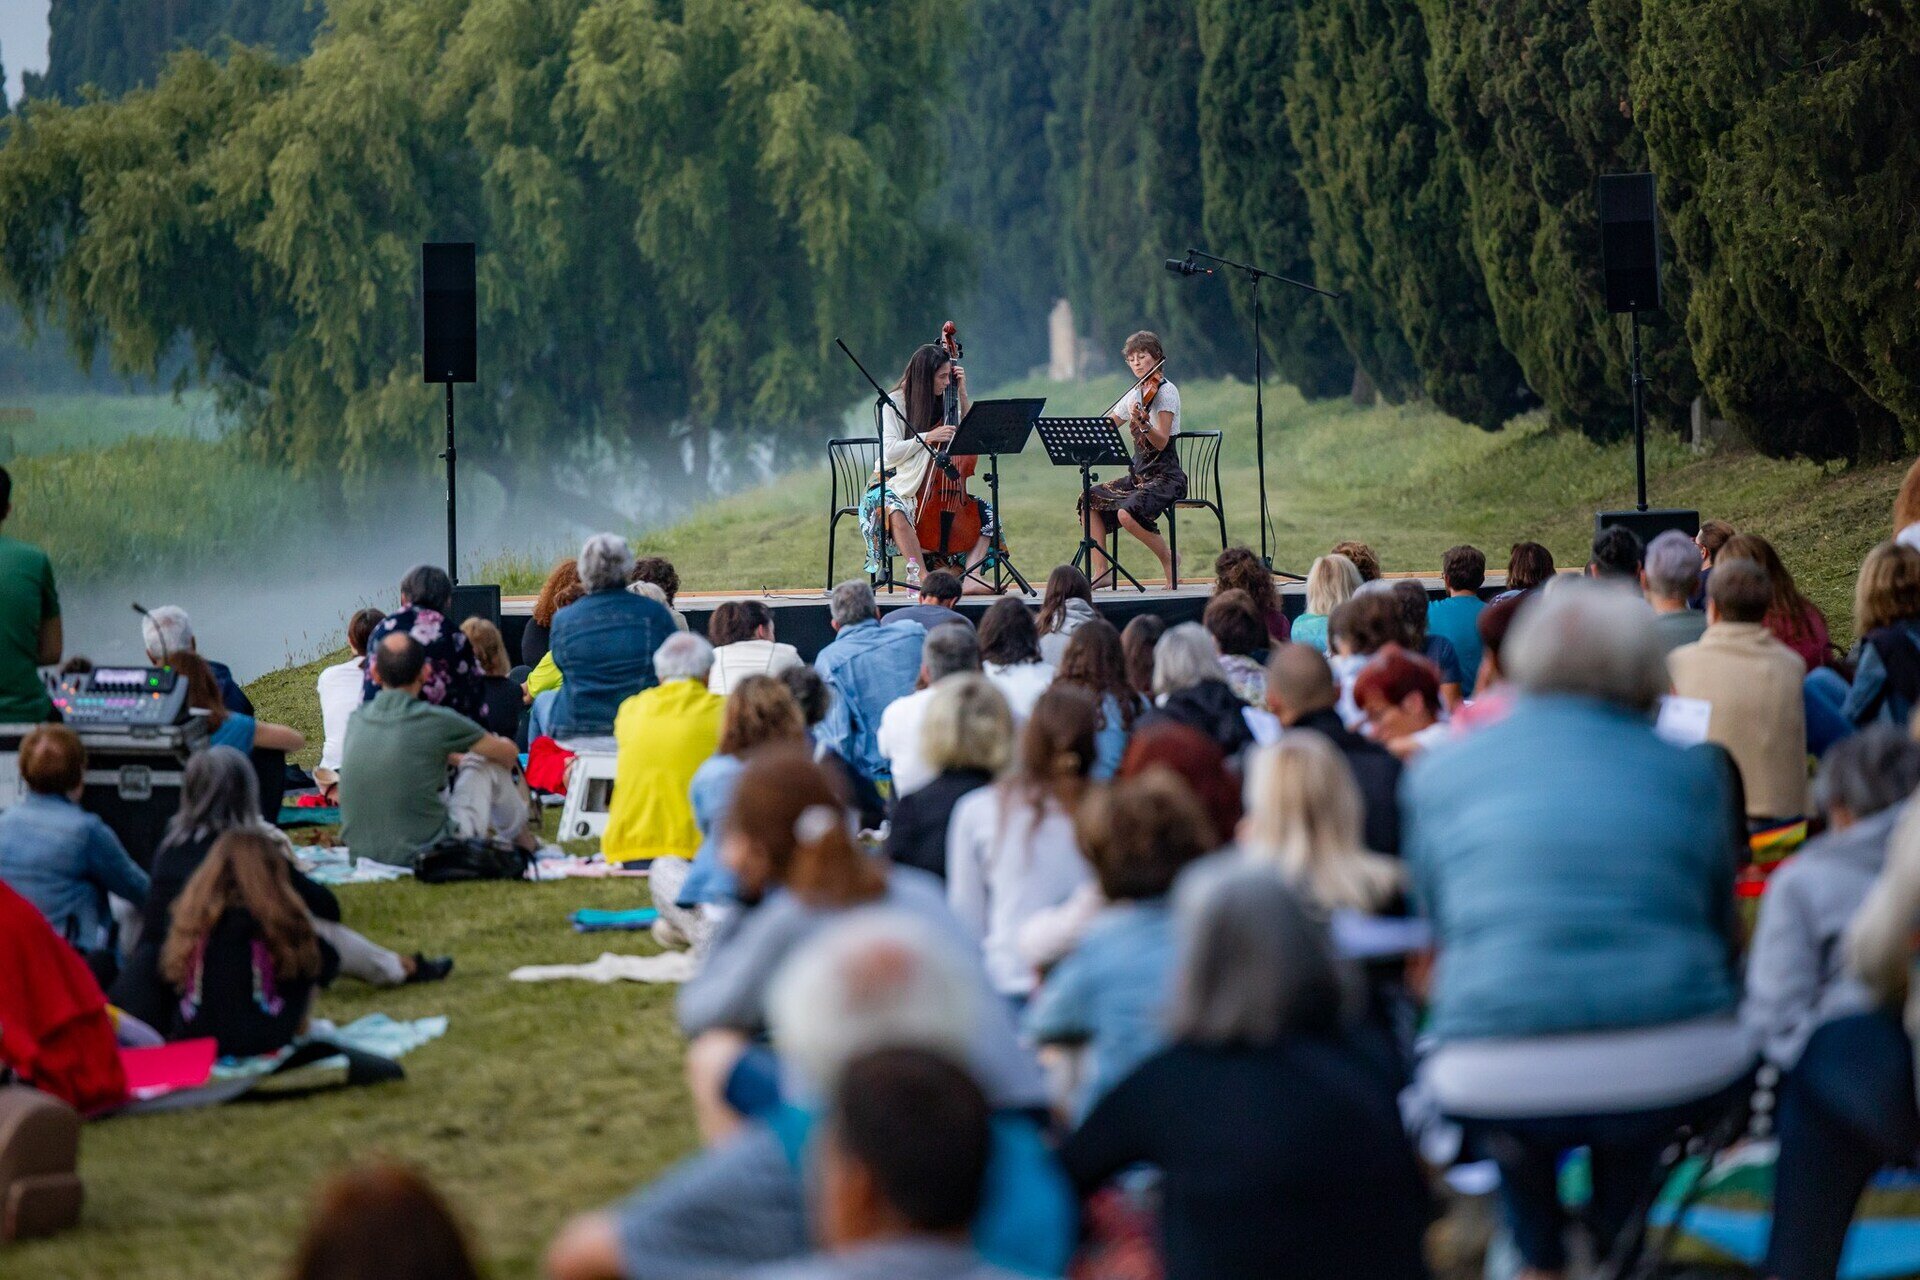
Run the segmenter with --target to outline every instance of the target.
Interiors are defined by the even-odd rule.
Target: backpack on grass
[[[439,884],[486,880],[520,880],[528,878],[533,862],[531,854],[509,842],[477,838],[465,838],[448,836],[420,850],[415,859],[415,878],[422,883]]]

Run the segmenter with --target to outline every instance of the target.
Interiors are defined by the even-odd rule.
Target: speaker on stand
[[[440,456],[445,461],[447,501],[447,572],[457,587],[459,576],[457,553],[457,507],[454,384],[477,382],[477,325],[476,246],[472,243],[422,243],[423,380],[445,385],[445,450]],[[480,612],[485,605],[469,608],[469,612]],[[498,602],[497,586],[491,598]]]

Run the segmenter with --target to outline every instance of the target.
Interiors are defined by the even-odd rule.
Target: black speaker
[[[1639,539],[1644,547],[1660,534],[1669,530],[1678,530],[1691,539],[1699,532],[1700,520],[1698,511],[1682,509],[1651,509],[1646,511],[1632,510],[1596,512],[1594,524],[1594,534],[1596,538],[1607,528],[1618,525],[1628,527]]]
[[[456,626],[470,618],[483,618],[499,626],[501,622],[501,588],[496,584],[460,584],[455,586],[447,621]]]
[[[424,380],[429,383],[472,383],[477,381],[477,315],[474,243],[424,243],[422,247],[423,347]]]
[[[1610,313],[1657,311],[1661,305],[1660,260],[1655,179],[1652,173],[1601,175],[1598,190],[1606,306]]]

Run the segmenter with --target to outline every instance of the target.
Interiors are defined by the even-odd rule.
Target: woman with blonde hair
[[[510,678],[510,666],[503,637],[497,625],[485,617],[471,617],[460,623],[460,630],[468,639],[485,688],[485,708],[481,723],[487,731],[512,740],[517,739],[523,708],[520,688]]]
[[[936,775],[932,781],[895,802],[884,852],[895,863],[917,867],[945,881],[947,871],[947,831],[956,805],[966,796],[991,782],[1010,762],[1015,735],[1011,709],[995,685],[981,674],[964,673],[947,676],[933,690],[921,728],[923,758]]]
[[[1328,651],[1328,621],[1335,609],[1353,597],[1363,582],[1360,569],[1344,554],[1330,553],[1316,558],[1311,565],[1306,585],[1306,612],[1293,622],[1291,632],[1292,641],[1319,649],[1323,653]]]
[[[1247,813],[1238,832],[1242,849],[1281,868],[1295,888],[1329,910],[1344,909],[1370,914],[1396,911],[1405,888],[1404,869],[1399,861],[1366,849],[1362,838],[1363,820],[1361,795],[1347,762],[1324,736],[1311,730],[1285,734],[1278,743],[1255,752],[1246,772]]]
[[[1883,542],[1869,552],[1862,565],[1854,593],[1855,632],[1859,639],[1857,667],[1851,687],[1845,690],[1841,712],[1851,724],[1861,727],[1879,721],[1905,730],[1920,699],[1920,552],[1894,542]],[[1829,698],[1841,693],[1839,678],[1828,680],[1821,671],[1808,676],[1809,691],[1817,684]]]

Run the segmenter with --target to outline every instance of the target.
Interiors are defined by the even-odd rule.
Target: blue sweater
[[[116,894],[137,906],[145,902],[149,885],[148,875],[133,862],[112,830],[98,817],[62,796],[32,794],[0,815],[0,879],[34,904],[60,935],[84,951],[102,947],[112,920],[107,903],[107,893]]]
[[[1733,1011],[1737,996],[1730,961],[1735,863],[1733,819],[1723,776],[1713,754],[1665,744],[1644,719],[1590,700],[1563,696],[1525,697],[1506,720],[1420,757],[1402,780],[1405,851],[1419,904],[1433,924],[1438,950],[1431,1028],[1440,1040],[1520,1036],[1652,1026]]]
[[[590,593],[555,613],[551,629],[551,652],[566,682],[559,691],[549,724],[553,736],[610,734],[621,701],[657,684],[652,655],[677,629],[671,614],[658,602],[616,588]]]

